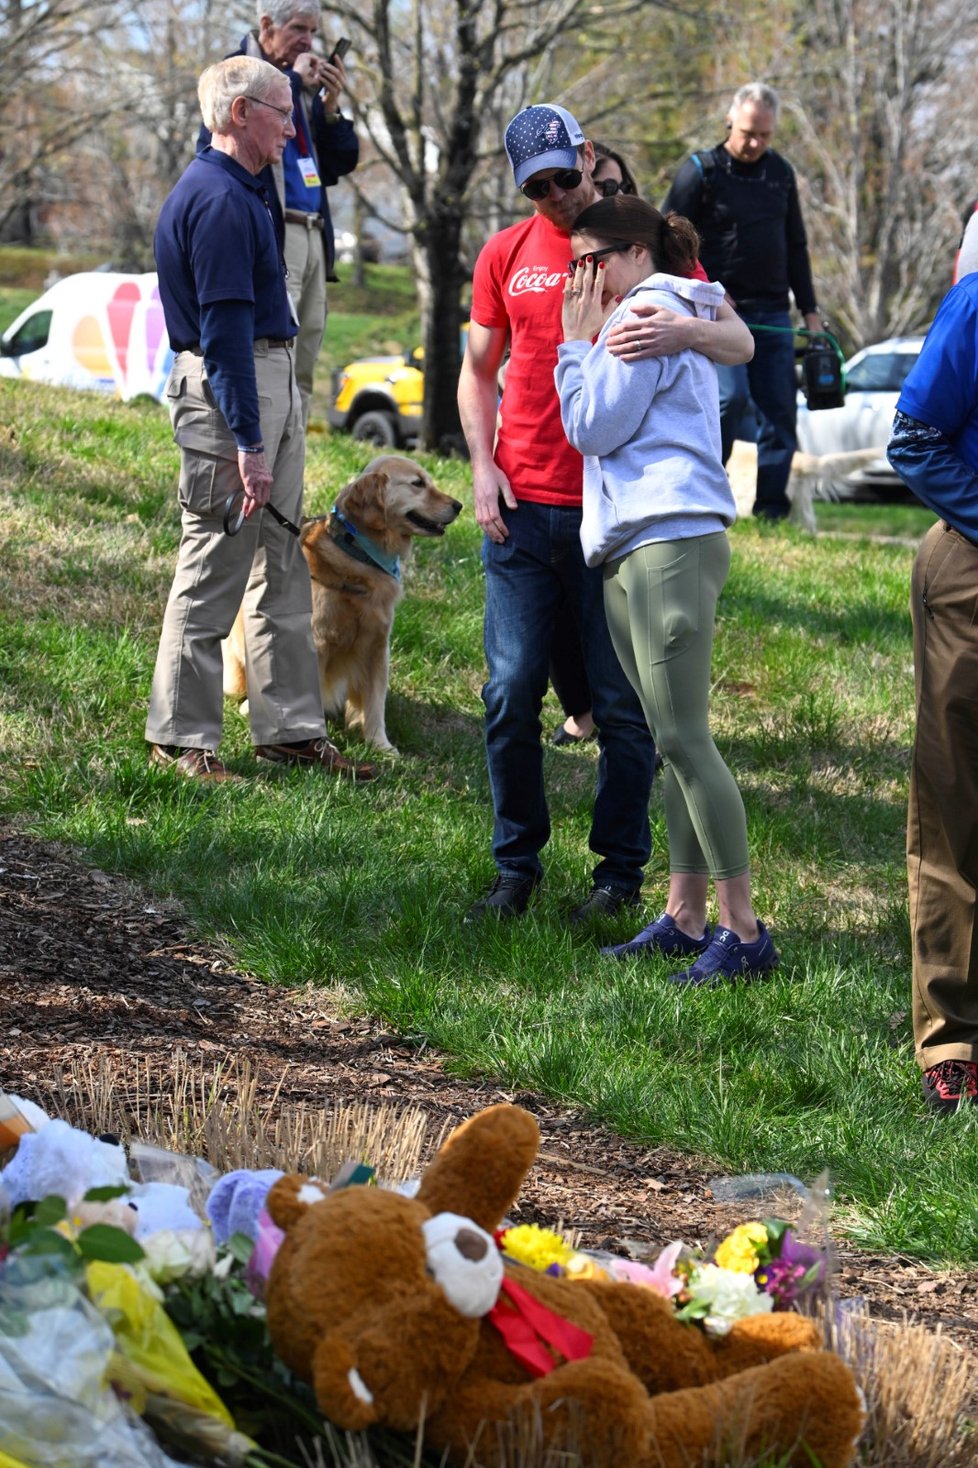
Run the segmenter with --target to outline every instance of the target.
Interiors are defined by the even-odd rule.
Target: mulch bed
[[[181,1052],[194,1072],[215,1073],[231,1060],[248,1063],[259,1097],[281,1105],[368,1102],[419,1106],[429,1120],[429,1135],[499,1099],[518,1102],[536,1114],[542,1129],[542,1152],[521,1195],[518,1218],[576,1232],[582,1247],[651,1254],[673,1238],[707,1245],[745,1216],[745,1205],[718,1205],[706,1185],[717,1170],[667,1149],[631,1143],[536,1094],[503,1092],[492,1080],[460,1080],[449,1075],[440,1055],[410,1044],[372,1020],[345,1017],[324,991],[274,989],[235,969],[221,949],[195,939],[179,913],[118,878],[88,867],[65,850],[9,830],[0,836],[0,1088],[44,1102],[60,1078],[76,1083],[107,1061],[123,1075]],[[968,1350],[978,1352],[978,1270],[937,1271],[912,1259],[859,1252],[840,1244],[838,1291],[842,1297],[861,1296],[875,1319],[910,1320],[935,1329]]]

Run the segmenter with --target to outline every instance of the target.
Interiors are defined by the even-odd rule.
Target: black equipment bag
[[[844,369],[840,351],[829,336],[814,335],[801,355],[802,385],[809,411],[840,407],[844,405],[845,397]]]

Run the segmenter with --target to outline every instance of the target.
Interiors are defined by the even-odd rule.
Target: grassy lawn
[[[595,750],[547,751],[553,831],[541,899],[521,924],[467,928],[463,914],[490,879],[490,807],[481,736],[482,591],[478,533],[469,512],[436,544],[422,544],[409,570],[394,633],[388,727],[402,753],[369,788],[255,767],[245,725],[229,706],[222,754],[253,779],[244,786],[200,789],[148,767],[141,735],[155,649],[178,536],[174,450],[163,410],[2,381],[0,568],[0,810],[39,834],[67,841],[101,864],[180,899],[198,928],[226,943],[239,963],[277,985],[312,981],[385,1018],[407,1036],[448,1049],[459,1072],[492,1072],[506,1087],[541,1087],[646,1142],[676,1145],[731,1171],[786,1170],[809,1180],[827,1166],[837,1187],[838,1215],[856,1242],[935,1260],[978,1260],[975,1114],[933,1120],[924,1113],[911,1052],[903,838],[912,702],[908,585],[914,542],[930,522],[924,511],[826,507],[834,530],[818,536],[747,522],[733,528],[733,574],[721,604],[714,668],[716,734],[745,791],[759,907],[784,954],[781,970],[766,984],[717,992],[679,994],[663,982],[667,963],[608,965],[591,936],[568,933],[561,917],[589,886],[588,832]],[[319,512],[370,453],[342,437],[310,437],[307,508]],[[661,797],[653,793],[654,849],[645,887],[649,911],[660,908],[667,879]],[[471,504],[467,464],[425,460],[446,491]],[[628,920],[605,930],[604,940],[629,934]],[[547,703],[545,728],[559,720],[557,704]]]

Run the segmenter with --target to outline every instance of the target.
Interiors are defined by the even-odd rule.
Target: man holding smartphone
[[[327,282],[334,281],[334,236],[326,189],[357,167],[359,147],[352,121],[342,115],[339,98],[347,83],[343,59],[350,42],[342,37],[326,59],[313,50],[320,23],[320,0],[258,0],[258,26],[244,37],[235,55],[246,55],[269,61],[287,76],[292,90],[294,138],[289,139],[281,161],[264,169],[260,177],[267,190],[288,273],[287,284],[298,327],[295,352],[295,374],[301,397],[303,422],[307,426],[316,363],[323,337],[327,312]],[[198,153],[210,140],[203,128],[198,143]]]

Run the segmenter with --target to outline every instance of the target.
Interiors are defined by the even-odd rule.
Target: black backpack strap
[[[704,187],[704,202],[708,198],[712,185],[712,181],[716,166],[716,161],[711,152],[707,150],[701,150],[693,153],[690,160],[699,173]]]
[[[697,218],[701,226],[710,219],[714,205],[715,189],[714,183],[717,165],[716,160],[711,151],[701,150],[690,154],[690,161],[698,172],[701,182],[700,202],[697,211]]]

